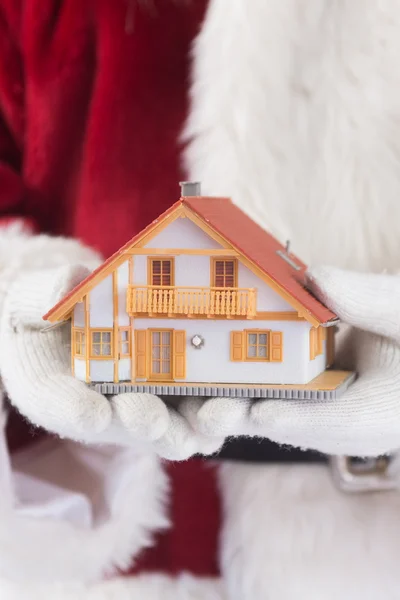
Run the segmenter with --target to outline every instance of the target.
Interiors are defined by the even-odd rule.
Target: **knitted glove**
[[[150,394],[121,394],[107,399],[70,375],[70,329],[68,325],[44,332],[45,323],[41,316],[99,264],[99,258],[94,252],[71,240],[41,236],[32,237],[13,227],[0,230],[0,374],[11,402],[33,423],[61,436],[88,443],[146,444],[164,458],[182,459],[196,453],[212,453],[220,446],[221,440],[211,439],[196,433],[178,411],[168,408],[160,398]]]
[[[359,378],[340,399],[329,401],[305,400],[274,400],[212,399],[199,408],[194,403],[191,422],[200,432],[212,436],[241,435],[268,437],[278,443],[313,449],[326,453],[360,456],[374,456],[399,449],[400,442],[400,277],[384,274],[378,275],[354,273],[326,267],[311,270],[310,281],[313,292],[346,323],[357,328],[350,330],[351,342],[343,356],[345,366],[358,372]]]

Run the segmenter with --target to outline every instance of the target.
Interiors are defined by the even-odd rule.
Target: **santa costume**
[[[46,269],[61,262],[93,264],[115,251],[177,199],[180,179],[201,180],[204,194],[230,196],[242,209],[283,241],[290,239],[295,252],[310,264],[323,263],[365,271],[397,269],[400,175],[398,58],[400,54],[400,3],[392,0],[310,0],[303,2],[272,0],[194,0],[190,2],[115,0],[0,0],[0,316],[3,326],[18,299],[36,303],[26,271]],[[65,437],[48,437],[34,426],[44,422],[27,411],[29,424],[12,408],[13,397],[3,402],[0,448],[0,599],[110,599],[283,600],[302,599],[387,600],[399,598],[400,494],[395,491],[380,494],[346,495],[336,489],[325,460],[264,447],[263,462],[243,461],[247,453],[225,452],[226,460],[193,458],[180,462],[162,460],[148,443],[129,446],[81,444]],[[9,369],[10,352],[4,345],[0,351],[0,374]],[[36,353],[23,338],[28,362]],[[10,303],[9,288],[19,291]],[[54,242],[46,236],[65,236]]]

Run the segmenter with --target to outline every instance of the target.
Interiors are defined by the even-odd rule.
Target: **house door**
[[[150,330],[150,359],[149,363],[150,367],[149,379],[153,380],[157,379],[162,380],[171,380],[173,375],[172,370],[172,361],[173,351],[172,347],[173,339],[173,330]]]

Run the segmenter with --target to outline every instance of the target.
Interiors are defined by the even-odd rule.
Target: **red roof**
[[[326,307],[306,289],[306,279],[305,275],[307,267],[294,254],[287,255],[285,248],[278,241],[238,208],[229,198],[216,198],[188,197],[183,199],[183,203],[237,249],[243,255],[256,265],[308,311],[322,323],[337,319],[336,315]],[[278,253],[279,251],[300,267],[298,271]]]
[[[102,271],[107,271],[125,255],[125,251],[136,245],[144,236],[152,231],[176,210],[183,206],[187,208],[200,218],[203,222],[221,236],[231,245],[273,281],[282,290],[301,305],[307,313],[321,323],[325,323],[337,319],[336,315],[327,308],[306,289],[306,266],[292,253],[288,254],[283,246],[271,235],[258,225],[227,198],[201,197],[185,197],[176,203],[141,232],[129,241],[51,309],[43,318],[47,320],[54,320],[59,317],[64,318],[71,307],[71,303],[79,301],[84,294],[100,279]]]

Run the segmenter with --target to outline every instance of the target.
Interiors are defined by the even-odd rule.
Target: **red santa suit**
[[[344,208],[313,167],[320,151],[334,158],[338,137],[327,108],[332,107],[348,122],[348,109],[329,97],[335,92],[327,80],[317,95],[317,79],[327,77],[320,54],[336,68],[337,61],[318,26],[337,25],[343,19],[348,33],[354,15],[351,9],[337,8],[339,15],[323,15],[321,5],[310,10],[285,7],[279,2],[255,3],[214,1],[176,2],[165,0],[143,3],[120,0],[108,1],[0,0],[0,211],[4,220],[22,219],[38,232],[74,237],[108,256],[177,199],[177,182],[188,177],[202,180],[205,193],[229,195],[282,239],[292,238],[298,254],[308,261],[321,258],[345,265],[351,242],[346,236],[342,246],[325,247],[324,240],[336,236]],[[354,570],[362,572],[367,556],[362,535],[370,540],[371,553],[381,534],[369,526],[375,510],[380,510],[380,499],[348,499],[335,490],[325,465],[260,465],[229,464],[220,468],[197,459],[160,466],[153,456],[147,466],[152,476],[159,477],[163,497],[168,496],[167,508],[156,505],[159,514],[145,524],[154,541],[151,550],[147,539],[134,547],[129,568],[127,547],[121,560],[113,558],[113,532],[102,542],[109,550],[110,567],[135,574],[143,589],[132,584],[132,597],[159,597],[178,592],[185,598],[280,598],[308,597],[330,598],[327,588],[337,568],[343,573],[333,592],[355,600],[359,589],[379,589],[380,576],[367,578],[369,588],[352,587]],[[2,525],[0,536],[0,573],[2,580],[12,579],[27,556],[20,547],[40,541],[40,531],[16,532]],[[39,441],[14,413],[9,420],[9,442],[14,448]],[[173,574],[189,573],[217,579],[197,585],[191,578],[179,580],[179,590],[156,575],[144,580],[136,575],[149,570]],[[95,585],[95,598],[116,597],[127,584],[108,582]],[[83,585],[99,576],[98,569],[81,566],[79,574],[64,577]],[[391,541],[380,567],[387,574],[399,545],[389,533]],[[385,498],[387,520],[396,513],[399,499],[395,493]],[[336,156],[330,179],[339,196],[337,174],[346,162]],[[367,252],[359,252],[353,266],[372,266]],[[324,195],[330,218],[320,218],[318,198]],[[1,556],[11,539],[16,563]],[[136,520],[145,501],[120,519]],[[321,128],[326,130],[324,149],[317,147]],[[349,203],[354,191],[350,183],[342,194]],[[355,224],[354,236],[363,239],[362,224]],[[346,89],[346,75],[340,72],[338,85]],[[384,255],[395,260],[394,242]],[[307,190],[308,205],[295,196]],[[348,59],[356,64],[357,51],[352,48]],[[349,540],[344,533],[353,528],[356,533]],[[46,585],[46,571],[37,584]],[[40,546],[33,561],[40,562]],[[226,586],[220,588],[221,569]],[[352,596],[342,595],[351,585]],[[195,39],[193,64],[190,50]]]

